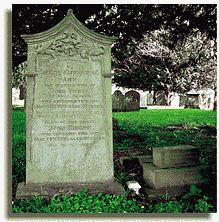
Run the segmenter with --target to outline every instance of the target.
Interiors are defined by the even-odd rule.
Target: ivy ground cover
[[[188,144],[201,147],[216,147],[216,118],[217,112],[210,111],[185,109],[186,110],[142,110],[134,112],[123,112],[113,113],[113,117],[118,120],[118,129],[113,131],[113,135],[114,143],[113,147],[114,151],[137,148],[151,150],[156,146],[167,146]],[[15,199],[16,190],[18,183],[25,181],[26,161],[26,114],[22,109],[12,110],[12,176],[13,212],[89,212],[97,213],[110,212],[118,212],[122,213],[135,212],[140,212],[144,213],[149,212],[192,212],[187,209],[195,209],[196,212],[207,212],[212,206],[207,204],[208,198],[204,196],[196,201],[196,207],[189,206],[185,206],[185,202],[173,201],[165,202],[161,202],[157,205],[150,204],[150,208],[145,205],[137,205],[135,199],[130,200],[126,200],[122,197],[115,198],[108,196],[99,195],[99,197],[90,197],[91,208],[84,205],[88,197],[85,195],[80,194],[63,203],[63,200],[54,200],[52,203],[45,200],[31,200],[28,202],[22,202]],[[216,167],[216,154],[210,149],[203,149],[201,155],[203,163]],[[76,210],[72,205],[73,198],[77,203]],[[108,203],[106,206],[106,199]]]

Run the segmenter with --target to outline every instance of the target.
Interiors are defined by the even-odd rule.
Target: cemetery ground
[[[193,109],[175,110],[141,110],[133,112],[113,112],[113,116],[118,122],[118,126],[114,125],[113,132],[114,166],[114,171],[115,177],[124,187],[127,192],[125,196],[96,195],[86,195],[86,190],[70,197],[57,197],[51,200],[43,199],[16,200],[15,196],[18,183],[25,182],[26,158],[25,148],[26,146],[26,113],[22,111],[22,107],[17,107],[12,112],[12,196],[12,212],[15,213],[213,213],[217,212],[217,193],[216,176],[217,178],[216,143],[217,136],[216,118],[217,112]],[[185,187],[183,195],[172,197],[167,195],[159,198],[150,197],[143,191],[147,186],[142,177],[142,167],[133,159],[133,155],[147,155],[152,156],[153,147],[162,147],[182,145],[186,144],[198,147],[200,148],[199,161],[208,166],[206,173],[208,177],[207,183],[200,185]],[[141,186],[140,195],[128,190],[126,183],[133,178],[138,181]],[[128,157],[134,161],[127,168],[120,164],[121,157]]]

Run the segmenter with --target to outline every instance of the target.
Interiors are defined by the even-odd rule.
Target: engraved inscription
[[[46,73],[45,77],[38,81],[38,85],[43,89],[43,93],[41,92],[35,104],[35,119],[43,122],[44,127],[44,131],[37,134],[35,134],[34,140],[40,142],[51,141],[60,143],[68,141],[76,143],[91,143],[94,139],[94,135],[98,130],[102,121],[102,98],[100,95],[100,90],[101,74],[97,80],[95,69],[90,68],[83,71],[83,62],[81,66],[76,65],[82,70],[74,70],[75,68],[70,62],[62,61],[59,67],[62,67],[60,73],[51,71]],[[99,136],[103,139],[104,135]]]

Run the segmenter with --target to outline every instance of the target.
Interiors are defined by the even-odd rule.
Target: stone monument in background
[[[58,24],[52,28],[44,32],[31,35],[22,35],[22,37],[28,45],[28,53],[27,92],[26,97],[27,101],[26,108],[26,184],[20,183],[17,190],[16,199],[24,199],[28,198],[32,195],[42,196],[50,198],[59,192],[63,195],[67,194],[74,194],[88,187],[88,193],[94,193],[125,194],[124,188],[114,180],[112,117],[111,78],[111,46],[115,39],[92,32],[81,24],[73,14],[73,10],[69,10],[66,17]]]
[[[121,91],[120,90],[116,90],[112,96],[112,108],[113,112],[120,111],[124,111],[125,102],[124,101],[124,97]]]
[[[140,94],[137,92],[133,90],[130,91],[127,92],[127,94],[126,92],[124,97],[125,103],[125,111],[139,111],[140,109]]]

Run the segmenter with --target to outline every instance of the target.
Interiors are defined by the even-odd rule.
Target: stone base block
[[[132,155],[130,156],[134,159],[136,158],[138,159],[141,166],[143,166],[143,163],[153,162],[153,158],[152,156],[144,155],[138,156]],[[123,165],[125,160],[129,160],[131,158],[127,156],[123,157],[120,157],[120,161],[121,165]]]
[[[144,164],[147,163],[152,163],[153,161],[153,157],[151,156],[140,156],[138,157],[139,161],[140,164],[142,168]]]
[[[82,192],[86,187],[89,191],[85,194],[95,194],[95,195],[99,193],[105,194],[116,195],[125,195],[125,190],[121,184],[116,181],[114,182],[105,183],[91,184],[69,184],[65,183],[61,184],[29,184],[19,183],[18,186],[16,195],[16,199],[26,199],[32,198],[32,195],[37,197],[38,198],[45,198],[49,200],[55,197],[60,194],[62,195],[66,195],[68,198],[73,195],[79,192]]]
[[[182,186],[193,184],[200,184],[204,182],[205,182],[205,171],[207,167],[206,165],[192,166],[185,167],[181,168],[161,169],[158,168],[151,163],[145,163],[143,166],[143,177],[146,183],[153,189],[158,189],[167,187]]]
[[[186,166],[195,165],[199,164],[199,148],[189,145],[185,145],[183,146],[163,147],[154,147],[153,150],[153,164],[159,168],[172,168],[180,166]]]

